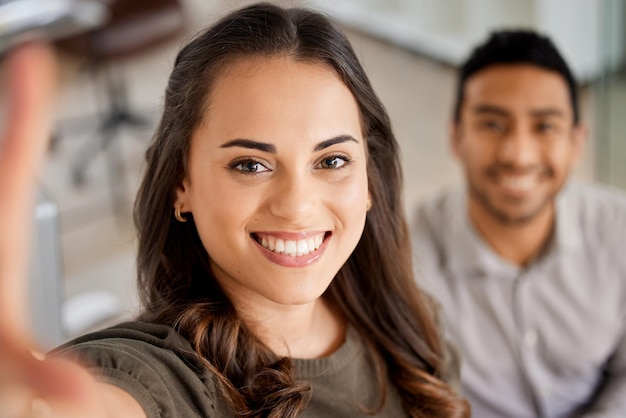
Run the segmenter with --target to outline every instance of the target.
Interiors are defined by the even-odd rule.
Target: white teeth
[[[296,254],[297,256],[301,256],[305,254],[308,254],[309,250],[307,249],[309,248],[307,240],[301,240],[297,241],[297,250]]]
[[[307,255],[319,249],[324,240],[324,234],[322,233],[310,238],[301,240],[285,240],[270,236],[262,236],[260,240],[261,245],[270,251],[295,257]]]
[[[289,240],[285,242],[285,248],[284,253],[288,255],[295,256],[297,248],[296,241]]]

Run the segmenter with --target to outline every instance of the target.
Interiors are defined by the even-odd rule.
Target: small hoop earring
[[[187,219],[181,215],[181,209],[182,205],[177,205],[174,209],[174,216],[177,221],[183,223],[187,222]]]

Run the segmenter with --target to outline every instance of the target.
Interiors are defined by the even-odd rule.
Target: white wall
[[[623,44],[614,45],[606,51],[602,42],[603,35],[601,31],[606,7],[621,9],[622,13],[609,13],[613,27],[623,28],[623,1],[617,0],[394,0],[308,0],[307,3],[325,11],[346,24],[442,61],[453,64],[461,63],[473,47],[487,36],[491,30],[505,28],[528,28],[537,30],[550,36],[565,56],[579,80],[583,81],[598,78],[606,65],[615,65],[624,61]]]

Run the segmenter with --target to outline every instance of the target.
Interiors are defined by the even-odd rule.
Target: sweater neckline
[[[344,343],[334,352],[328,356],[312,359],[300,359],[296,358],[292,359],[292,363],[296,371],[297,377],[305,379],[312,379],[324,374],[337,372],[341,370],[349,364],[362,352],[363,346],[360,342],[360,337],[357,331],[352,327],[348,326]]]

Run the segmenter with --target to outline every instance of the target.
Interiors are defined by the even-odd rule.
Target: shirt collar
[[[479,276],[492,275],[499,277],[517,276],[520,267],[511,264],[497,255],[478,233],[469,218],[467,207],[467,191],[463,189],[463,192],[458,194],[458,202],[454,205],[455,209],[450,220],[451,224],[446,238],[448,242],[446,246],[451,249],[449,256],[450,268],[462,277],[467,276]]]
[[[455,211],[450,220],[451,224],[449,229],[447,247],[451,249],[449,256],[449,264],[451,269],[464,275],[479,276],[509,277],[514,278],[518,276],[522,270],[519,266],[513,265],[498,255],[480,235],[470,220],[467,208],[467,190],[459,193]],[[556,199],[556,222],[552,242],[547,247],[542,257],[548,257],[555,252],[564,253],[575,252],[581,248],[583,243],[580,227],[577,221],[577,215],[579,208],[572,202],[569,182],[563,188]]]
[[[554,237],[554,249],[563,252],[575,252],[583,248],[583,239],[581,227],[579,221],[579,215],[581,210],[580,205],[580,201],[574,201],[572,188],[576,187],[569,181],[562,189],[557,197],[556,202],[557,213],[555,234]]]

